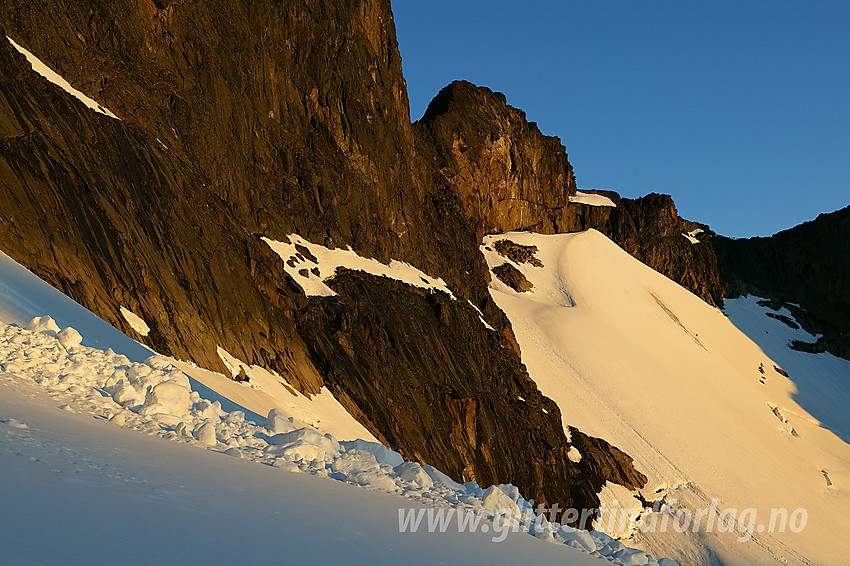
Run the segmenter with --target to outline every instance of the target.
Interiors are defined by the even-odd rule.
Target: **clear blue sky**
[[[850,204],[850,0],[829,2],[745,1],[533,1],[395,0],[393,7],[414,120],[421,116],[433,96],[453,79],[464,79],[505,93],[509,104],[522,109],[546,134],[559,136],[566,147],[580,187],[612,189],[629,198],[655,191],[674,195],[681,216],[710,224],[715,231],[732,236],[767,235]]]

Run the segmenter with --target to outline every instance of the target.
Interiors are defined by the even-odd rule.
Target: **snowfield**
[[[329,416],[317,414],[312,426],[297,419],[286,408],[272,408],[263,418],[226,397],[206,387],[180,369],[181,365],[227,394],[241,388],[241,398],[258,405],[258,399],[276,400],[265,388],[275,387],[289,395],[269,372],[243,365],[258,384],[250,387],[152,352],[121,334],[27,272],[4,255],[0,259],[0,401],[0,457],[4,470],[0,496],[15,512],[1,514],[0,555],[5,563],[173,563],[283,562],[404,563],[418,564],[486,562],[494,564],[555,560],[565,564],[674,564],[629,547],[603,533],[551,528],[511,484],[482,488],[472,482],[459,485],[433,467],[405,461],[399,454],[375,442],[362,439],[342,441],[316,427],[331,423],[350,433],[345,417],[334,414],[333,403],[310,407],[332,409]],[[484,520],[477,532],[401,532],[400,510],[423,508],[470,513]],[[48,306],[62,324],[47,315],[35,316],[22,326],[14,321]],[[86,345],[109,342],[142,360],[136,361],[116,350]],[[235,370],[239,360],[220,350],[221,358]],[[61,326],[69,320],[80,322],[83,331]],[[501,530],[507,538],[488,535]]]
[[[635,458],[636,467],[650,478],[641,495],[675,511],[710,509],[713,500],[720,509],[756,509],[759,519],[742,523],[729,533],[687,530],[683,533],[611,532],[626,539],[629,545],[679,560],[683,564],[804,564],[845,565],[850,537],[850,447],[838,435],[847,432],[850,363],[828,355],[793,352],[786,347],[789,327],[752,309],[752,300],[728,301],[729,318],[672,281],[637,261],[599,232],[592,230],[578,234],[550,235],[511,233],[486,237],[481,249],[491,269],[508,261],[491,246],[500,238],[535,247],[543,268],[526,263],[514,265],[535,285],[530,292],[518,293],[493,276],[490,293],[510,319],[530,374],[543,393],[559,403],[564,423],[609,441]],[[807,523],[801,532],[768,532],[767,521],[773,508],[807,511]],[[615,494],[626,509],[635,501],[623,504],[624,494]],[[784,377],[774,366],[790,373]],[[604,519],[595,526],[605,529]]]
[[[795,330],[779,320],[766,315],[773,314],[783,315],[793,320],[793,314],[785,308],[774,311],[758,304],[760,297],[749,296],[725,301],[724,312],[737,327],[753,339],[775,363],[789,374],[795,385],[794,400],[824,427],[832,431],[846,442],[850,442],[850,367],[850,361],[835,356],[827,352],[815,355],[791,349],[787,346],[794,340],[813,343],[817,338],[801,328]]]
[[[379,442],[370,432],[350,415],[327,388],[323,387],[319,393],[309,398],[288,386],[283,378],[274,372],[246,363],[219,347],[218,355],[233,376],[238,375],[240,368],[244,368],[249,379],[248,383],[238,383],[217,373],[204,370],[186,362],[177,366],[235,402],[260,414],[265,415],[272,410],[280,410],[299,422],[331,435],[340,440],[352,440],[361,439],[373,442]]]

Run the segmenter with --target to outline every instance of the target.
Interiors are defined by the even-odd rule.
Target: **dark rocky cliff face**
[[[0,39],[0,248],[115,326],[160,351],[223,371],[215,352],[218,344],[246,361],[275,370],[307,394],[326,384],[361,422],[407,456],[438,465],[458,479],[514,483],[532,498],[562,506],[595,507],[597,491],[606,479],[638,488],[645,480],[627,456],[604,441],[574,434],[588,449],[579,466],[564,457],[569,446],[553,403],[541,396],[527,376],[507,319],[487,294],[488,271],[478,249],[482,231],[538,227],[550,231],[570,229],[551,220],[564,216],[574,181],[563,147],[542,135],[501,100],[499,127],[515,138],[512,161],[522,164],[522,173],[505,178],[508,193],[518,181],[527,208],[475,203],[505,200],[498,181],[486,185],[496,196],[455,183],[433,163],[448,154],[437,133],[427,136],[411,124],[390,7],[385,1],[203,3],[120,1],[67,5],[0,0],[0,28],[122,119],[117,121],[93,112],[34,73],[8,42]],[[293,231],[326,246],[350,245],[364,256],[401,259],[445,280],[460,300],[422,293],[393,281],[353,274],[340,275],[333,283],[341,294],[337,299],[307,298],[259,236],[281,239]],[[117,311],[122,304],[144,317],[153,330],[148,337],[137,336]],[[477,159],[462,165],[475,181],[495,179],[499,168]],[[479,308],[494,331],[488,330],[466,299]]]
[[[810,351],[828,351],[836,355],[850,359],[850,259],[850,207],[846,207],[766,238],[732,239],[719,237],[713,242],[719,259],[720,272],[728,285],[728,296],[733,297],[745,294],[752,294],[771,299],[777,304],[798,303],[802,309],[787,305],[794,313],[796,319],[811,333],[824,335]]]
[[[2,249],[46,280],[118,328],[159,351],[224,371],[215,349],[216,339],[247,359],[261,360],[309,390],[320,381],[303,355],[288,312],[298,303],[296,291],[287,288],[285,273],[276,255],[257,239],[249,236],[223,201],[208,190],[210,180],[178,153],[166,150],[142,128],[92,112],[36,74],[10,44],[0,42],[0,221],[3,227]],[[138,336],[118,312],[122,305],[143,316],[152,330],[147,337]]]

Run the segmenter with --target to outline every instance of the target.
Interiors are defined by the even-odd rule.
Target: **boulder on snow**
[[[791,376],[785,371],[781,368],[775,365],[773,367],[776,372],[783,376],[787,378]]]
[[[498,253],[516,263],[529,263],[536,267],[543,267],[543,263],[535,257],[537,250],[537,246],[531,245],[532,246],[522,245],[507,239],[503,239],[495,242],[493,246]]]
[[[525,292],[529,291],[533,288],[533,284],[515,267],[508,263],[494,268],[493,271],[497,278],[517,292]]]

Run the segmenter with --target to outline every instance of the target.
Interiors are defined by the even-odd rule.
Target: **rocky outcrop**
[[[810,333],[824,335],[816,345],[797,344],[797,348],[807,351],[829,351],[836,355],[850,359],[850,263],[847,259],[850,255],[850,207],[846,207],[766,238],[733,239],[720,237],[714,239],[721,274],[728,285],[727,293],[730,298],[748,293],[774,300],[775,309],[782,305],[790,310],[799,324]]]
[[[484,234],[520,230],[529,230],[544,233],[555,233],[568,230],[563,217],[568,214],[569,196],[575,194],[575,178],[564,147],[558,138],[543,135],[535,123],[528,122],[524,112],[508,105],[504,94],[464,81],[455,81],[443,89],[431,102],[421,120],[416,123],[417,144],[435,176],[435,183],[449,185],[460,198],[466,215],[472,223],[479,241]]]
[[[505,263],[492,269],[492,271],[497,278],[517,292],[525,292],[529,291],[533,288],[533,284],[515,267],[509,263]]]
[[[711,239],[709,228],[680,218],[670,196],[653,194],[634,200],[621,198],[617,193],[603,191],[617,206],[595,206],[569,201],[576,193],[576,180],[564,147],[558,138],[543,135],[535,123],[527,121],[524,112],[508,105],[503,94],[463,81],[456,81],[444,88],[433,100],[422,118],[415,124],[417,147],[431,167],[435,184],[450,187],[460,200],[464,214],[471,222],[478,240],[485,234],[521,230],[549,233],[573,232],[594,228],[605,234],[638,259],[687,288],[711,304],[722,304],[723,287],[711,245],[693,245],[682,235],[697,228],[705,230],[704,238]]]
[[[516,263],[528,263],[536,267],[543,267],[543,263],[539,259],[535,257],[537,250],[537,246],[528,246],[519,244],[507,239],[502,239],[497,241],[493,244],[493,248],[501,255]]]
[[[163,353],[194,361],[208,368],[226,371],[216,354],[216,342],[246,360],[273,368],[310,392],[321,384],[303,353],[289,313],[297,305],[299,292],[287,287],[285,273],[276,255],[238,223],[225,203],[208,190],[209,179],[174,152],[166,150],[142,128],[94,113],[41,78],[7,42],[0,40],[0,201],[3,250],[41,277],[129,335]],[[142,317],[151,329],[147,336],[140,336],[118,311],[122,305]]]

